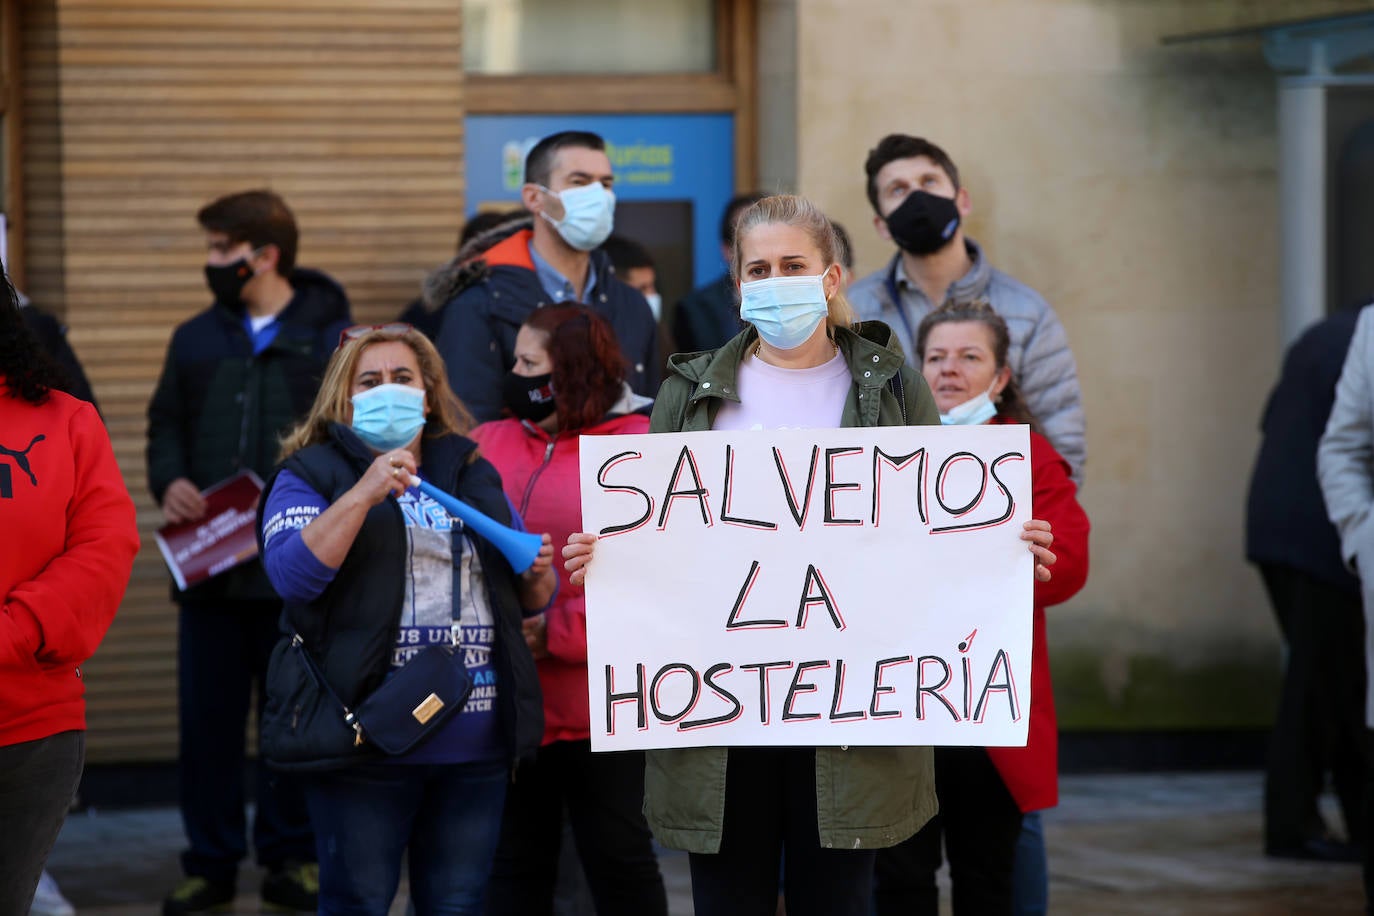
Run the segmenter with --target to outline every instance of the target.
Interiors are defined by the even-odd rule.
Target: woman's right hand
[[[583,586],[585,582],[586,570],[592,559],[594,545],[597,539],[597,535],[591,533],[579,532],[570,534],[566,545],[562,551],[565,569],[569,574],[569,580],[572,585]]]
[[[367,470],[352,489],[355,494],[369,506],[378,504],[391,495],[401,496],[411,484],[411,478],[417,474],[417,466],[414,456],[407,449],[396,449],[377,456]]]

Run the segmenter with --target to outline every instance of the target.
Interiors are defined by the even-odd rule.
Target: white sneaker
[[[45,869],[42,873],[29,910],[29,916],[75,916],[76,911],[72,904],[63,897],[56,882]]]

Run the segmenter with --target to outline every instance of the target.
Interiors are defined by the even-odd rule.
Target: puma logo
[[[34,486],[38,486],[38,481],[31,468],[28,459],[28,454],[37,443],[45,439],[45,435],[39,434],[33,438],[29,444],[21,451],[15,451],[0,444],[0,456],[7,456],[13,459],[20,470],[26,474]]]

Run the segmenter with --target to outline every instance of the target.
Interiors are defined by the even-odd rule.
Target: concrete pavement
[[[1254,772],[1064,776],[1061,781],[1061,805],[1046,815],[1054,914],[1149,914],[1153,916],[1172,914],[1275,916],[1282,914],[1356,914],[1364,912],[1359,866],[1317,864],[1269,859],[1260,854],[1261,774]],[[82,916],[145,916],[158,911],[159,900],[180,877],[177,855],[183,844],[179,817],[173,808],[86,811],[70,815],[48,865]],[[685,854],[666,852],[662,860],[673,916],[693,914]],[[258,870],[244,869],[236,914],[257,913]],[[401,898],[391,912],[405,912]]]

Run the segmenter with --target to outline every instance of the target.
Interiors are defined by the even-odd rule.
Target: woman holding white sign
[[[487,916],[547,916],[552,913],[565,809],[598,915],[665,916],[666,894],[643,811],[643,752],[591,753],[584,589],[564,582],[552,606],[525,621],[525,638],[535,658],[544,699],[545,731],[538,755],[520,765],[507,791],[501,838],[495,858],[487,906]],[[633,394],[626,380],[626,363],[610,322],[583,305],[555,305],[535,310],[520,328],[514,343],[515,365],[505,378],[503,399],[512,418],[480,425],[471,435],[501,475],[505,491],[528,524],[561,540],[583,526],[578,480],[581,437],[647,433],[651,399]]]
[[[1053,580],[1036,583],[1034,594],[1031,703],[1028,741],[1024,747],[936,747],[935,776],[941,813],[910,840],[878,854],[876,873],[877,916],[938,913],[938,892],[935,875],[941,863],[941,841],[950,864],[954,914],[1043,913],[1047,907],[1048,889],[1043,842],[1037,811],[1057,805],[1057,732],[1045,628],[1045,607],[1066,601],[1082,587],[1087,577],[1089,521],[1077,498],[1069,466],[1042,434],[1018,390],[1007,361],[1010,338],[1006,324],[985,300],[968,303],[950,303],[927,315],[918,328],[916,344],[922,369],[945,424],[1024,423],[1031,425],[1032,499],[1035,515],[1052,523],[1057,561]],[[1023,813],[1030,821],[1023,833]]]
[[[936,812],[931,750],[917,747],[697,747],[648,752],[645,811],[658,841],[689,852],[696,912],[713,916],[764,916],[776,910],[779,861],[785,859],[784,888],[790,916],[864,914],[869,910],[875,850],[899,843],[920,829]],[[798,428],[805,429],[939,424],[938,411],[924,379],[907,367],[890,329],[879,322],[858,323],[840,289],[842,273],[833,226],[813,204],[797,196],[776,196],[757,202],[740,214],[730,268],[740,287],[744,331],[716,351],[673,356],[651,418],[651,432]],[[596,536],[580,532],[571,536],[563,552],[573,585],[582,585]],[[1033,521],[1025,535],[1041,563],[1053,563],[1048,526]]]

